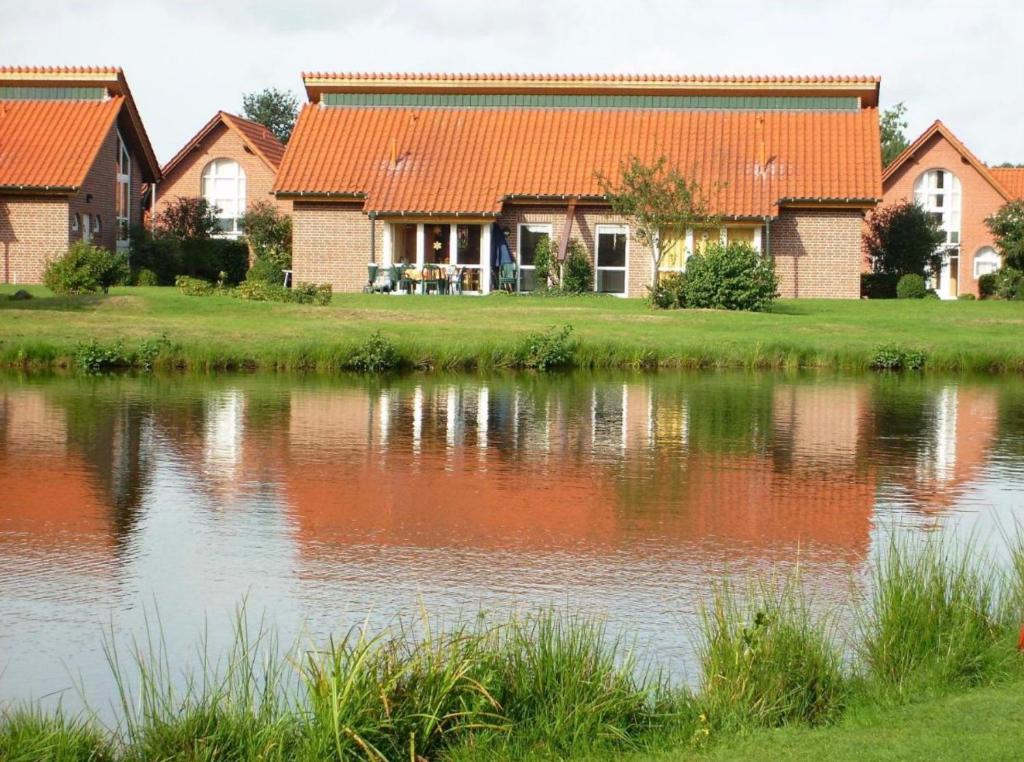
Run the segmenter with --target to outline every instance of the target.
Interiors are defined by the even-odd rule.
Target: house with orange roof
[[[276,205],[285,213],[291,213],[291,201],[277,198],[272,194],[272,187],[285,150],[284,145],[263,125],[220,110],[216,115],[205,124],[162,169],[162,179],[156,186],[155,210],[158,215],[176,198],[204,197],[216,210],[221,231],[225,237],[239,237],[242,232],[240,220],[248,207],[259,201],[267,201]]]
[[[5,283],[39,283],[48,262],[65,254],[70,244],[81,239],[115,250],[127,250],[130,227],[142,221],[141,186],[160,178],[159,166],[121,68],[101,67],[0,67],[0,275]]]
[[[882,178],[884,205],[909,200],[920,205],[937,219],[946,236],[942,249],[942,266],[934,287],[941,298],[952,299],[967,293],[978,295],[978,280],[982,275],[993,272],[1001,266],[1001,259],[985,220],[1009,201],[1024,198],[1024,169],[989,168],[968,149],[941,121],[937,120],[885,169]]]
[[[858,298],[863,216],[882,198],[878,106],[880,79],[872,77],[723,77],[606,75],[304,74],[307,97],[273,188],[278,198],[293,201],[293,268],[296,281],[329,282],[339,291],[358,291],[367,283],[367,264],[437,264],[460,269],[464,291],[486,293],[493,289],[492,236],[506,238],[517,266],[519,289],[533,289],[533,259],[539,241],[547,237],[559,258],[564,258],[570,238],[583,242],[595,268],[595,290],[627,297],[644,297],[654,272],[652,252],[641,245],[625,220],[612,215],[598,180],[599,172],[615,183],[630,156],[650,163],[662,157],[700,184],[720,225],[687,231],[660,269],[684,270],[687,258],[711,241],[745,241],[774,260],[784,297]]]

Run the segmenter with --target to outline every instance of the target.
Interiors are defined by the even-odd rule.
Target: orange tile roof
[[[633,154],[648,162],[664,154],[684,173],[693,174],[709,194],[716,213],[738,217],[760,217],[775,214],[781,201],[873,201],[881,197],[878,115],[873,107],[850,112],[718,111],[615,109],[500,109],[331,107],[309,104],[303,108],[278,175],[275,190],[280,193],[365,197],[365,210],[386,213],[499,213],[504,200],[515,197],[598,197],[602,193],[594,172],[601,171],[615,181],[621,162]]]
[[[274,171],[278,170],[286,148],[264,125],[219,110],[186,144],[162,169],[162,174],[166,177],[220,123],[238,134],[246,145]]]
[[[990,168],[989,172],[1004,189],[1011,199],[1024,199],[1024,168]]]
[[[112,126],[115,122],[125,100],[121,96],[101,101],[22,100],[0,101],[0,188],[67,190],[76,189],[82,184]]]

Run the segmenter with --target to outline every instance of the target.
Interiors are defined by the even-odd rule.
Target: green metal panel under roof
[[[787,111],[855,111],[859,109],[859,99],[854,96],[794,96],[622,95],[534,94],[395,93],[326,93],[321,97],[324,104],[330,106],[424,107],[445,108],[506,108],[510,107],[529,108],[656,109]]]
[[[102,87],[84,87],[0,86],[0,100],[103,100],[106,96],[106,90]]]

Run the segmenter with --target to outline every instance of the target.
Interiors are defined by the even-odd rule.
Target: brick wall
[[[66,252],[69,241],[69,208],[67,199],[63,197],[0,196],[0,266],[4,283],[40,283],[46,263],[61,256]]]
[[[509,244],[513,251],[514,256],[518,256],[518,225],[524,223],[551,224],[553,233],[553,244],[556,252],[564,229],[567,207],[561,206],[531,206],[507,205],[497,222],[509,231]],[[603,224],[625,224],[622,218],[613,215],[606,208],[579,205],[575,210],[570,238],[578,239],[584,246],[593,265],[595,248],[596,226]],[[649,247],[642,245],[631,233],[627,246],[627,297],[644,297],[648,294],[646,286],[651,282],[651,253]]]
[[[985,218],[997,212],[1005,202],[1001,196],[973,166],[940,134],[936,134],[912,157],[905,162],[885,183],[883,189],[883,204],[888,205],[903,200],[914,201],[914,185],[919,176],[930,169],[942,169],[952,172],[961,181],[962,205],[961,238],[959,269],[959,293],[971,293],[978,295],[977,281],[973,278],[973,259],[981,248],[994,245],[993,239],[984,222]]]
[[[330,283],[336,292],[358,292],[367,283],[367,264],[370,260],[370,222],[360,203],[354,204],[296,201],[293,210],[293,282]],[[384,223],[378,220],[376,225],[377,262],[382,261]]]
[[[773,257],[780,286],[780,293],[783,298],[859,298],[863,256],[861,240],[864,214],[859,210],[783,210],[770,226],[770,252]]]
[[[209,162],[220,157],[235,160],[245,171],[247,204],[251,205],[260,200],[270,202],[287,214],[292,213],[292,203],[288,200],[276,198],[271,192],[275,177],[275,171],[249,149],[239,135],[222,123],[213,129],[210,134],[159,183],[157,190],[157,213],[161,212],[169,202],[178,197],[197,197],[202,195],[202,173]]]

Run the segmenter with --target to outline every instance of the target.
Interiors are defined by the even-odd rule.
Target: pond
[[[237,606],[274,627],[283,641],[302,638],[314,643],[366,621],[374,628],[425,612],[440,623],[548,605],[599,616],[652,660],[691,680],[695,616],[712,583],[726,575],[762,574],[799,565],[822,607],[848,600],[862,582],[866,562],[892,532],[953,532],[993,545],[1024,513],[1024,388],[1016,378],[954,379],[934,377],[662,373],[649,375],[480,376],[408,376],[389,381],[285,376],[57,378],[0,378],[0,701],[59,698],[71,706],[83,697],[102,705],[114,695],[103,642],[127,643],[159,628],[172,662],[189,657],[203,633],[212,649],[225,648]]]

